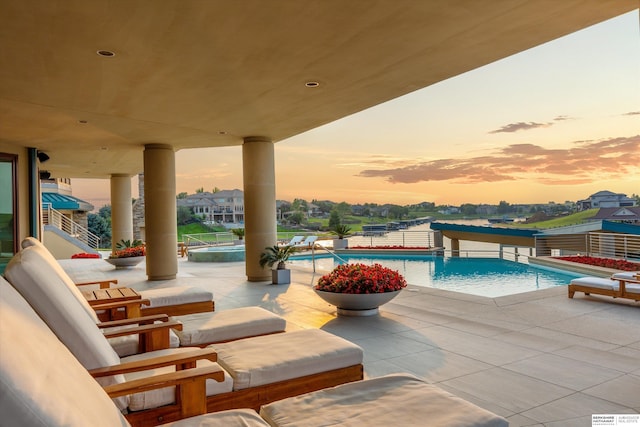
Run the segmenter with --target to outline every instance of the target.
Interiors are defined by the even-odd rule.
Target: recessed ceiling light
[[[315,81],[307,81],[305,84],[306,87],[313,88],[317,87],[321,84],[319,82]]]
[[[99,148],[103,151],[107,151],[108,149],[108,147],[104,146],[103,146]]]
[[[99,50],[98,49],[97,54],[104,57],[111,57],[115,56],[115,53],[111,51],[105,50]]]
[[[228,133],[225,131],[218,131],[218,134],[221,135],[225,135]]]
[[[87,122],[87,120],[78,120],[78,123],[82,124],[86,124]]]

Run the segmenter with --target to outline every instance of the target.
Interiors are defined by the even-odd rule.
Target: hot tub
[[[188,252],[188,261],[197,262],[236,262],[245,261],[245,245],[235,245],[233,246],[219,246],[191,249]]]

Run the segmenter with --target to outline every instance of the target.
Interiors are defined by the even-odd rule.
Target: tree
[[[187,192],[181,192],[175,197],[178,199],[183,199],[187,198],[188,195]]]
[[[477,205],[467,203],[460,206],[460,210],[463,215],[475,215],[477,212]]]
[[[191,209],[185,206],[178,206],[177,209],[177,225],[186,225],[194,222],[198,222],[192,212]]]
[[[332,209],[330,213],[330,216],[328,225],[330,229],[333,229],[341,224],[340,217],[338,212],[336,209]]]
[[[195,193],[202,193],[204,192],[204,188],[202,187],[201,187],[197,189],[196,188]]]
[[[109,221],[99,214],[89,213],[87,217],[88,225],[88,230],[92,233],[96,235],[100,238],[100,244],[101,248],[109,248],[111,245],[111,240],[112,236],[111,233],[110,216]]]
[[[341,220],[345,218],[345,216],[351,213],[351,205],[343,201],[334,206],[334,208],[338,213],[341,219]]]
[[[296,211],[300,211],[305,213],[305,215],[308,210],[308,204],[306,200],[295,198],[292,204],[292,209]]]
[[[221,191],[218,187],[214,187],[212,191],[212,193],[216,193]]]
[[[500,201],[498,206],[497,211],[500,214],[505,214],[511,211],[511,209],[510,204],[505,201]]]
[[[290,222],[290,223],[299,225],[300,224],[301,224],[304,218],[303,212],[297,211],[293,213],[286,219]]]

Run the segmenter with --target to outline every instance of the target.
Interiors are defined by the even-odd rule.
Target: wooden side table
[[[114,288],[100,289],[88,291],[81,291],[84,296],[87,300],[90,306],[94,307],[101,321],[108,321],[123,318],[132,318],[141,316],[141,310],[140,306],[143,302],[140,294],[133,289],[124,287],[126,288]],[[109,305],[127,302],[133,302],[130,304],[120,305],[111,309]]]

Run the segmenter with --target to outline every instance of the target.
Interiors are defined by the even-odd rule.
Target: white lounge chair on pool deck
[[[281,246],[295,246],[299,244],[304,238],[304,236],[296,235],[297,236],[293,236],[289,242],[281,244]]]
[[[275,402],[262,407],[259,415],[253,410],[243,409],[200,415],[206,411],[205,403],[196,389],[207,377],[216,375],[215,369],[199,368],[175,372],[146,387],[164,387],[167,383],[180,384],[182,391],[181,420],[162,425],[166,427],[203,427],[210,426],[241,427],[269,427],[334,425],[351,426],[379,426],[400,425],[407,427],[428,425],[469,427],[503,427],[509,425],[504,419],[411,376],[393,375],[344,385]],[[38,427],[126,427],[131,425],[110,398],[141,386],[146,379],[122,383],[116,387],[101,388],[26,302],[5,280],[0,277],[0,348],[8,349],[0,359],[0,408],[4,425]]]
[[[219,312],[208,312],[172,317],[171,320],[180,323],[181,327],[172,331],[167,344],[173,347],[183,346],[188,347],[196,346],[201,347],[209,344],[262,335],[285,332],[286,322],[282,317],[260,307],[241,307]],[[11,262],[5,274],[9,279],[23,294],[46,300],[65,297],[61,302],[64,306],[79,305],[88,313],[94,323],[103,326],[93,309],[64,271],[42,244],[32,244],[27,246]],[[119,356],[128,356],[164,343],[155,334],[156,344],[136,335],[128,335],[111,338],[110,342]],[[69,292],[61,292],[65,289]]]
[[[311,236],[307,236],[304,240],[300,242],[295,245],[296,248],[302,248],[306,249],[309,248],[309,250],[318,238],[318,236],[312,235]]]
[[[640,301],[640,279],[636,279],[635,273],[631,272],[615,273],[612,278],[592,277],[591,276],[572,279],[568,287],[568,297],[573,298],[575,292],[582,292],[586,295],[594,294],[610,296],[616,298],[621,298],[632,299],[636,301]]]

